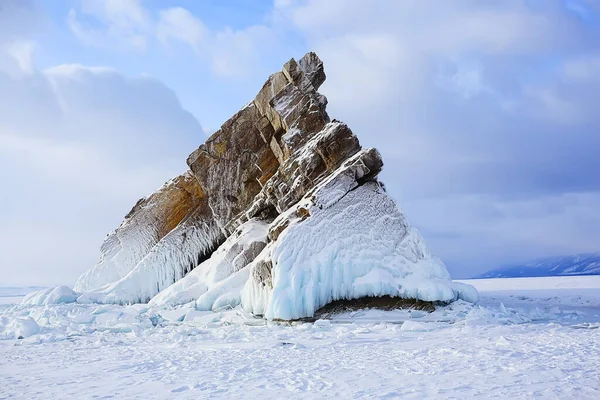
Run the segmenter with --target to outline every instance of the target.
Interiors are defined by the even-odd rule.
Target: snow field
[[[254,318],[239,307],[223,312],[200,311],[192,304],[168,308],[158,308],[145,305],[122,306],[72,303],[41,306],[20,305],[0,308],[0,398],[82,398],[105,397],[141,399],[182,398],[335,398],[493,398],[596,399],[600,397],[600,277],[568,277],[544,281],[534,278],[516,283],[509,279],[468,281],[479,289],[481,296],[478,304],[459,301],[430,313],[405,310],[388,311],[366,310],[338,315],[333,319],[307,323],[280,324]],[[25,339],[15,339],[17,324],[22,324],[21,333]]]

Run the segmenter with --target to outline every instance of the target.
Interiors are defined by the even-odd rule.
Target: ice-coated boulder
[[[471,287],[452,282],[444,264],[430,254],[419,234],[413,229],[377,177],[384,165],[377,149],[362,149],[357,137],[344,123],[330,119],[326,111],[327,99],[317,91],[325,79],[323,64],[315,53],[308,53],[298,61],[290,60],[267,80],[255,98],[231,118],[187,158],[190,169],[138,203],[102,245],[100,262],[79,278],[75,289],[83,293],[81,299],[103,303],[150,302],[150,306],[174,306],[193,302],[198,310],[216,310],[241,305],[245,310],[267,318],[288,320],[313,316],[317,310],[334,301],[383,296],[416,299],[431,302],[450,302],[460,298],[476,302],[478,293]]]
[[[78,294],[66,286],[59,286],[44,289],[27,294],[22,300],[20,304],[34,306],[42,306],[76,302]]]
[[[40,328],[38,324],[30,317],[18,317],[8,326],[4,335],[12,339],[24,339],[37,334],[40,332]]]

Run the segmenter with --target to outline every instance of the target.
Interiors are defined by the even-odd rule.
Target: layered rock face
[[[198,309],[214,310],[241,305],[245,310],[270,319],[293,319],[312,316],[320,308],[336,300],[378,296],[387,296],[446,302],[461,298],[476,300],[476,292],[472,288],[452,282],[443,263],[430,255],[417,232],[413,230],[376,177],[384,165],[377,150],[361,148],[359,140],[345,124],[330,119],[326,112],[327,99],[316,91],[325,79],[323,64],[313,52],[296,61],[292,59],[269,78],[255,98],[230,119],[187,159],[190,169],[135,205],[119,228],[109,234],[101,248],[102,255],[98,264],[80,277],[74,290],[85,293],[79,301],[122,303],[149,302],[153,305],[176,305],[194,301]]]

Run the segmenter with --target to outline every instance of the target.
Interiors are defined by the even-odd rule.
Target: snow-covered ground
[[[70,304],[39,306],[0,305],[0,381],[0,398],[126,398],[130,399],[179,398],[368,398],[556,398],[599,399],[600,392],[600,276],[582,277],[496,279],[467,281],[480,290],[480,302],[475,305],[460,301],[429,314],[419,311],[364,311],[340,315],[330,321],[320,320],[315,323],[279,324],[253,318],[238,309],[223,312],[197,311],[188,306],[168,310],[140,305],[133,306]]]

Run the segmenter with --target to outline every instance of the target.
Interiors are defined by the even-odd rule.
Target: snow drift
[[[320,308],[333,301],[378,296],[388,296],[447,303],[459,299],[475,302],[478,294],[471,286],[452,282],[444,264],[430,254],[418,232],[414,230],[377,177],[384,164],[376,149],[363,149],[354,133],[343,123],[330,119],[326,111],[327,99],[316,91],[325,79],[323,64],[315,53],[309,53],[297,62],[293,59],[269,78],[255,98],[238,112],[189,156],[187,162],[190,169],[135,205],[119,228],[110,234],[102,246],[100,262],[78,280],[75,294],[64,293],[66,299],[79,302],[122,303],[150,302],[150,306],[169,307],[192,303],[197,310],[218,310],[241,305],[246,311],[272,319],[287,320],[312,316]],[[45,302],[47,293],[32,297],[30,301]]]

